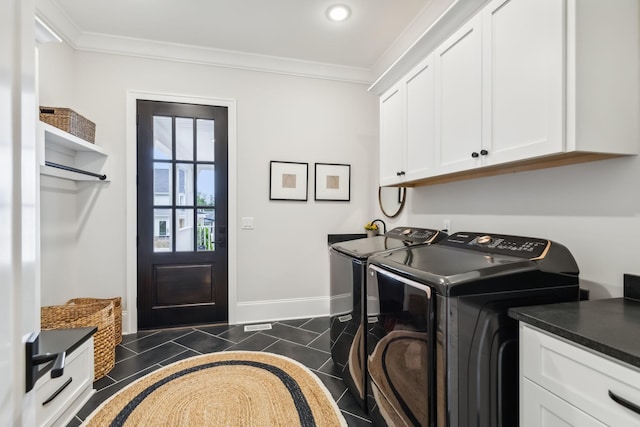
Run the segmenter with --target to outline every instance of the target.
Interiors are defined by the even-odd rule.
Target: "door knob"
[[[480,155],[476,152],[472,152],[472,155],[471,153],[472,158],[478,158],[479,156]]]
[[[484,149],[483,148],[480,152],[480,154],[484,156],[484,155],[488,155],[488,151]]]

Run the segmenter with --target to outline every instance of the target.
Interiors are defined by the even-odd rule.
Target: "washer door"
[[[432,289],[425,285],[402,277],[382,269],[374,265],[369,265],[367,273],[367,316],[368,320],[367,341],[367,405],[370,416],[375,423],[392,426],[401,425],[429,426],[435,417],[433,409],[435,400],[434,373],[434,321],[432,295]]]

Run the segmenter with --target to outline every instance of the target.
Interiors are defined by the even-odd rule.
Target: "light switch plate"
[[[242,217],[242,229],[249,230],[255,229],[254,228],[254,218],[252,217]]]

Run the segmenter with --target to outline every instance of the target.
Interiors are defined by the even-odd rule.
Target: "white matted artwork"
[[[308,163],[277,161],[270,161],[270,200],[284,200],[307,201],[308,193]]]
[[[350,164],[337,164],[315,163],[315,200],[338,201],[350,201]]]

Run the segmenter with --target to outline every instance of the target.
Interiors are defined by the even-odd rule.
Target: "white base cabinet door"
[[[583,413],[604,425],[615,426],[640,426],[640,368],[622,363],[596,352],[525,324],[520,324],[520,415],[521,425],[545,425],[532,423],[531,418],[539,417],[542,410],[552,413],[558,418],[577,426],[598,425],[578,422],[578,414]],[[551,397],[559,399],[565,404],[550,405]],[[535,385],[551,396],[536,391],[530,385]]]
[[[607,426],[557,396],[526,379],[522,380],[520,398],[523,403],[521,406],[520,421],[520,427],[603,427]]]

